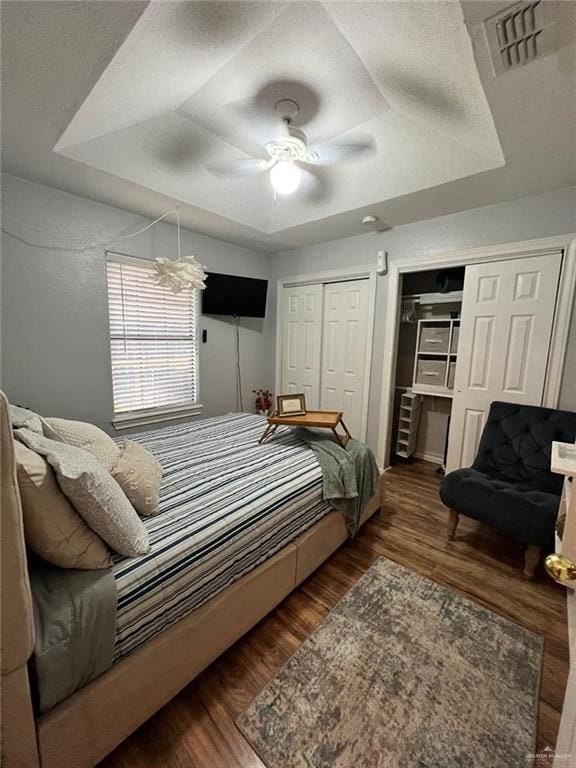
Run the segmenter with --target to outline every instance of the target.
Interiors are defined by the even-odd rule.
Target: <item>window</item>
[[[199,413],[202,407],[198,405],[198,343],[197,338],[198,290],[188,288],[177,295],[154,282],[155,271],[152,263],[146,260],[108,253],[107,271],[111,356],[114,402],[114,425],[119,428],[160,421],[191,413]]]

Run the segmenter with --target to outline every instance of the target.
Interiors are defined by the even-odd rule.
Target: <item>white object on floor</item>
[[[575,765],[576,757],[576,587],[567,585],[566,589],[567,603],[567,616],[569,640],[569,673],[555,750],[554,768],[558,768]],[[576,495],[573,478],[576,477],[576,458],[571,455],[567,458],[566,453],[573,454],[576,450],[576,446],[567,443],[553,442],[552,448],[551,471],[566,475],[559,513],[566,512],[562,542],[556,536],[556,551],[572,562],[576,562]],[[567,463],[570,462],[572,468],[568,471]],[[564,458],[558,458],[561,452],[565,454]]]

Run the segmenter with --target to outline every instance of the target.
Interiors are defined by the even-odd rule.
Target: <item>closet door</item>
[[[282,340],[282,393],[304,393],[308,409],[316,409],[320,408],[320,373],[323,287],[321,283],[312,285],[298,286],[285,289],[283,295]]]
[[[364,401],[365,368],[367,348],[369,281],[365,279],[324,284],[324,308],[320,407],[324,410],[335,410],[342,411],[344,420],[353,437],[364,439],[362,420]]]
[[[491,402],[495,400],[536,405],[542,403],[561,261],[561,252],[541,256],[472,265],[466,268],[461,321],[447,464],[448,471],[473,464],[482,431]]]

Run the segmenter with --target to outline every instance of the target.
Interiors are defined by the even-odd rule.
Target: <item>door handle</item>
[[[544,564],[548,575],[558,583],[565,586],[576,586],[576,564],[562,555],[555,553],[546,557]]]

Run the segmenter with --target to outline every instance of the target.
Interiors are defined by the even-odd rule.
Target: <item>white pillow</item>
[[[26,429],[16,430],[15,436],[34,451],[44,456],[55,472],[60,487],[89,527],[95,532],[115,551],[126,556],[136,556],[146,553],[149,549],[148,531],[120,487],[105,467],[92,455],[83,449],[53,440]]]
[[[42,434],[42,424],[41,417],[33,411],[31,410],[10,404],[9,407],[11,423],[14,429],[21,428],[28,428],[35,432]]]
[[[113,467],[120,455],[120,447],[103,430],[92,424],[79,421],[51,417],[42,419],[43,430],[46,437],[83,449],[89,452],[109,470]]]

